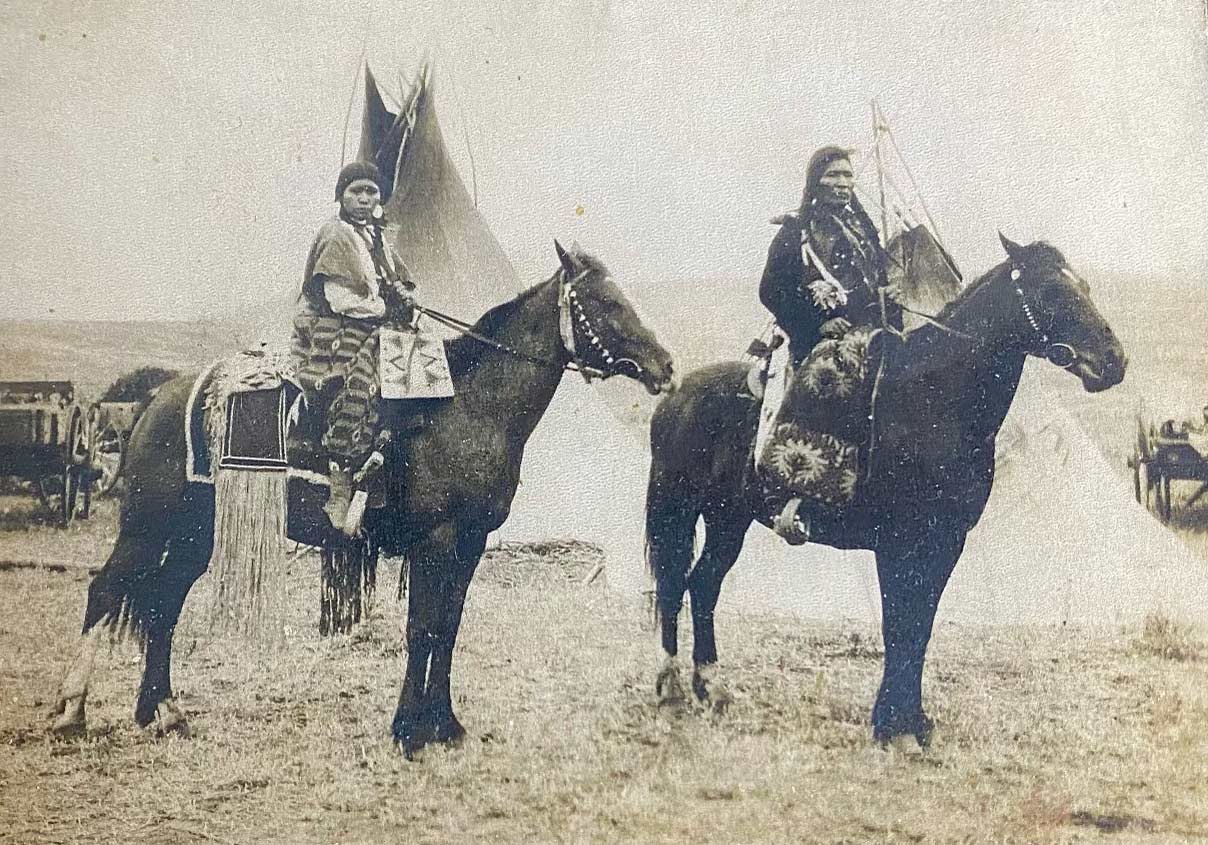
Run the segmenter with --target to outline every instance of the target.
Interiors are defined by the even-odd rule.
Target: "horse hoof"
[[[659,706],[678,706],[683,704],[686,699],[684,688],[677,668],[666,668],[660,672],[656,680],[656,694]]]
[[[54,720],[48,730],[52,737],[65,740],[82,738],[86,735],[87,731],[85,718],[78,718],[72,714],[66,714]]]
[[[175,736],[187,740],[191,735],[185,716],[175,705],[168,702],[163,702],[157,707],[156,716],[156,735],[160,737]]]
[[[733,702],[733,698],[725,689],[720,690],[715,690],[711,695],[709,704],[712,711],[716,714],[721,715],[727,712]]]
[[[466,731],[457,718],[454,716],[442,724],[438,725],[434,730],[432,738],[434,742],[453,746],[460,745],[466,735]]]
[[[82,737],[86,734],[86,720],[84,704],[82,700],[71,698],[60,698],[47,716],[51,723],[47,731],[54,737],[64,739],[72,739]],[[72,702],[78,702],[73,707]]]
[[[415,762],[416,756],[422,749],[426,743],[422,739],[414,737],[409,737],[405,738],[395,738],[395,745],[400,754],[409,762]]]
[[[920,749],[927,750],[932,744],[934,737],[934,723],[930,718],[925,715],[921,715],[915,728],[914,735]]]
[[[915,717],[892,726],[874,726],[874,740],[880,748],[887,750],[891,748],[908,754],[916,750],[926,751],[931,744],[934,736],[934,723],[929,717],[920,713]],[[914,740],[913,744],[909,742],[910,738]]]
[[[696,667],[694,671],[692,681],[692,690],[698,701],[707,706],[713,713],[722,714],[728,709],[733,700],[731,696],[723,686],[713,680],[714,663]]]
[[[414,760],[417,753],[434,738],[433,726],[423,721],[397,720],[392,727],[392,732],[396,746],[408,761]]]

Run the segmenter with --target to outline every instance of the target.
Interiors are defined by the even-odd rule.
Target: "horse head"
[[[1072,269],[1058,250],[1043,241],[1021,246],[1000,234],[1000,239],[1009,258],[1011,280],[1018,298],[1020,315],[1020,335],[1031,353],[1070,371],[1079,377],[1088,392],[1098,392],[1117,385],[1124,377],[1127,361],[1122,345],[1091,299],[1089,285]]]
[[[643,384],[652,395],[673,391],[678,385],[679,377],[675,370],[671,355],[642,323],[635,310],[600,260],[573,247],[569,251],[555,240],[555,247],[561,264],[560,275],[563,340],[578,366],[594,371],[604,379],[617,375],[627,376]]]

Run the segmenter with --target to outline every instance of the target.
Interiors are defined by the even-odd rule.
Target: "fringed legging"
[[[325,317],[310,317],[295,321],[292,354],[301,383],[310,391],[324,380],[342,376],[343,383],[326,412],[326,425],[320,444],[330,457],[346,467],[355,469],[372,451],[380,420],[378,377],[380,337],[378,327],[367,322]]]

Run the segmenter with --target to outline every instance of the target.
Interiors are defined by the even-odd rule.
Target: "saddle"
[[[885,353],[884,333],[856,328],[840,338],[822,339],[801,363],[793,368],[783,347],[760,368],[771,377],[749,379],[763,381],[761,402],[759,423],[752,445],[752,474],[773,508],[796,496],[828,509],[844,510],[859,497],[862,486],[867,483],[870,456],[875,435],[870,424],[875,381]]]
[[[221,471],[282,475],[285,488],[285,534],[291,541],[320,547],[330,540],[334,529],[324,510],[330,493],[327,456],[320,445],[328,408],[341,386],[339,379],[325,382],[318,391],[307,395],[294,377],[287,356],[270,353],[242,353],[216,363],[198,378],[189,397],[186,416],[187,481],[214,486]],[[369,507],[381,507],[385,500],[383,482],[370,485]]]

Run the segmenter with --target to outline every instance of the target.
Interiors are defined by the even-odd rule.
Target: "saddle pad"
[[[243,354],[217,361],[198,376],[188,398],[185,415],[186,481],[213,485],[216,466],[249,469],[285,469],[284,433],[290,404],[300,401],[300,390],[285,367],[283,356],[266,356]]]
[[[226,428],[218,467],[226,469],[260,470],[284,470],[287,466],[285,445],[286,425],[286,390],[282,387],[232,393],[227,400]]]

